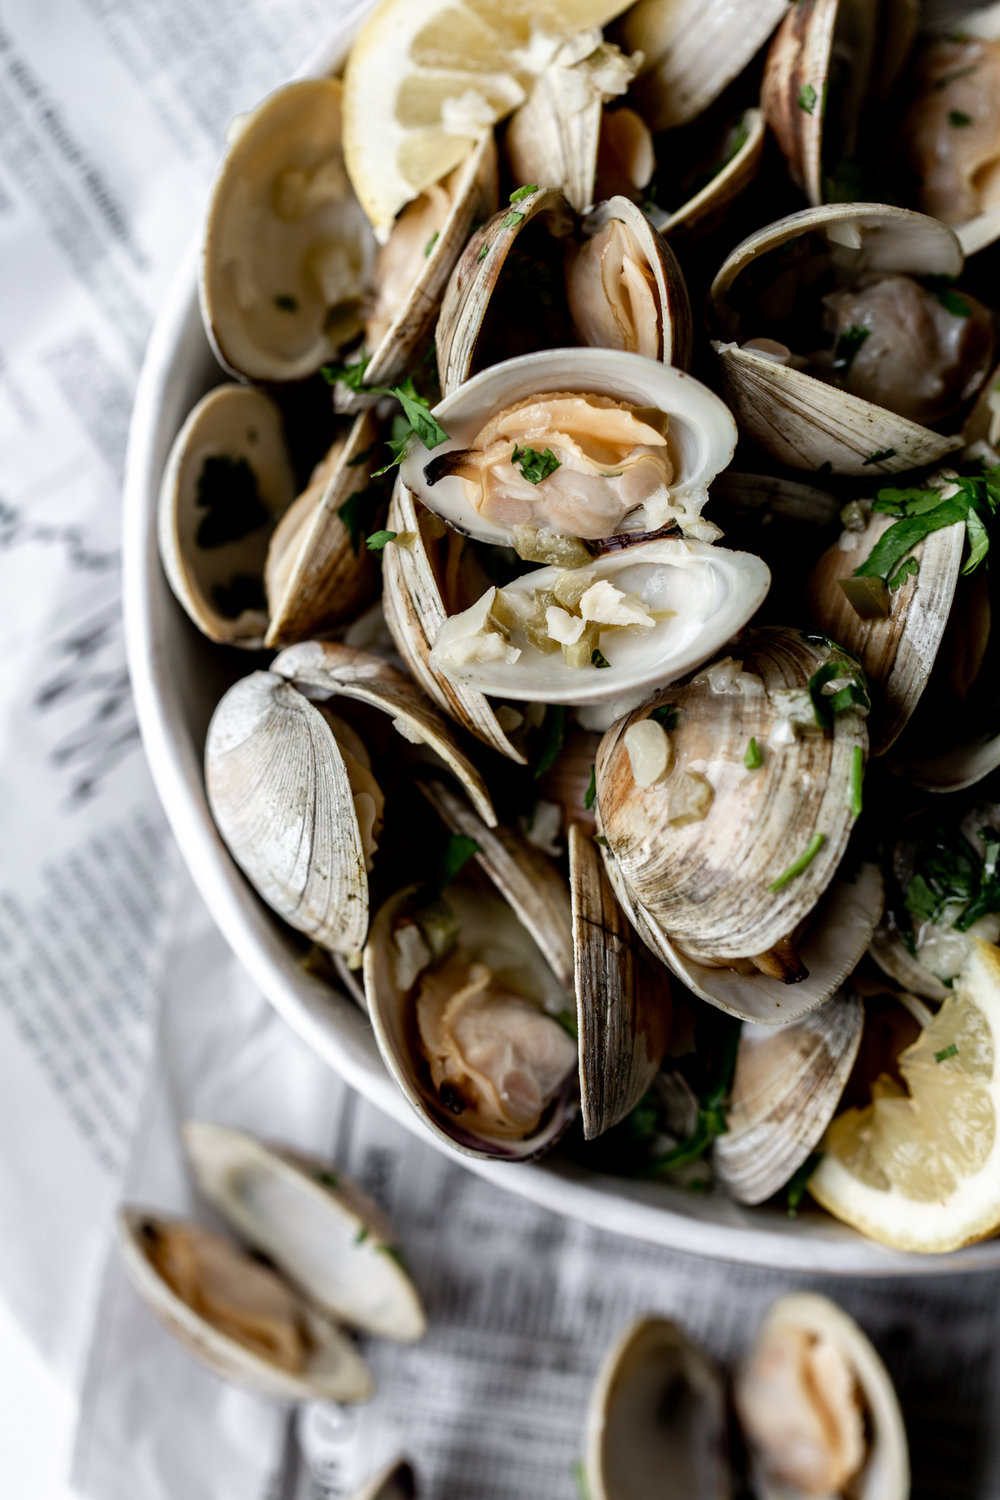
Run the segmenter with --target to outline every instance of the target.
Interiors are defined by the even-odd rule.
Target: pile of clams
[[[670,5],[638,0],[609,27],[565,41],[510,118],[479,130],[464,159],[374,234],[344,160],[339,78],[304,79],[274,92],[235,131],[211,195],[200,276],[205,329],[230,381],[208,392],[179,431],[162,478],[159,531],[164,570],[181,605],[210,641],[256,653],[219,702],[205,740],[206,791],[222,840],[258,894],[302,940],[302,959],[365,1009],[387,1068],[426,1127],[461,1153],[524,1161],[557,1145],[600,1169],[724,1192],[746,1205],[801,1192],[833,1118],[894,1060],[867,1039],[887,1006],[925,1026],[961,974],[973,941],[1000,940],[1000,724],[996,576],[988,557],[1000,504],[1000,448],[994,242],[1000,235],[1000,7],[941,37],[922,30],[916,3],[754,0],[734,26],[729,0]]]

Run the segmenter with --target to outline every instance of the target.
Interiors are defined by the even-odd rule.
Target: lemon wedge
[[[462,162],[482,133],[524,102],[532,84],[565,40],[605,24],[627,8],[628,0],[439,0],[382,0],[362,26],[349,56],[344,77],[343,121],[345,162],[354,190],[381,242],[385,243],[398,210]]]
[[[826,1210],[873,1238],[901,1250],[942,1253],[996,1232],[1000,1221],[1000,949],[975,939],[971,956],[948,999],[913,1044],[901,1053],[897,1062],[906,1087],[883,1075],[873,1087],[871,1105],[847,1111],[833,1121],[827,1133],[824,1158],[809,1183],[809,1191]]]

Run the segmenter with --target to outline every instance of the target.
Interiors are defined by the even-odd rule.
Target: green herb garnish
[[[212,549],[237,541],[271,523],[272,517],[260,499],[256,474],[244,456],[235,459],[222,455],[211,455],[204,460],[196,485],[196,507],[206,513],[200,518],[195,538],[196,545],[205,549]]]
[[[866,467],[896,456],[896,451],[893,447],[883,450],[879,450],[873,453],[863,461],[862,466]]]
[[[833,368],[845,372],[849,370],[857,354],[870,335],[870,329],[857,326],[852,326],[843,331],[838,337],[834,353]]]
[[[390,530],[379,530],[367,538],[366,546],[369,551],[376,552],[381,552],[388,543],[396,539],[398,533]]]
[[[668,703],[653,709],[650,713],[649,717],[654,720],[669,732],[675,730],[679,721],[679,712],[675,705]]]
[[[966,127],[972,124],[972,117],[965,113],[957,110],[951,110],[948,116],[949,123],[952,127],[961,128]]]
[[[759,769],[763,762],[763,756],[759,746],[755,738],[750,738],[745,754],[743,762],[746,769],[752,771]]]
[[[821,1150],[810,1154],[789,1180],[786,1186],[786,1200],[788,1216],[793,1219],[798,1216],[798,1210],[810,1179],[814,1174],[823,1156]]]
[[[511,210],[505,217],[501,224],[501,228],[504,229],[515,227],[519,225],[524,221],[525,215],[517,210]]]
[[[916,558],[909,556],[901,565],[888,581],[888,586],[891,592],[896,592],[906,581],[910,576],[916,576],[919,572],[919,563]]]
[[[364,376],[370,361],[370,356],[362,354],[356,362],[337,366],[325,365],[321,367],[320,372],[326,382],[331,386],[342,384],[352,391],[359,392],[364,389]]]
[[[355,555],[359,554],[362,540],[364,536],[364,526],[367,515],[382,496],[383,492],[380,486],[371,484],[358,491],[354,492],[338,508],[337,515],[349,533],[352,550]]]
[[[566,709],[563,705],[548,706],[542,728],[541,750],[534,772],[535,779],[540,778],[555,762],[562,748],[565,729]]]
[[[584,806],[586,810],[592,809],[596,798],[596,765],[592,764],[590,770],[590,779],[584,797]]]
[[[728,1124],[725,1105],[732,1087],[741,1032],[741,1023],[726,1027],[719,1055],[705,1090],[699,1098],[696,1124],[691,1134],[674,1148],[658,1157],[651,1165],[651,1171],[657,1175],[675,1170],[703,1156],[717,1137],[728,1132]]]
[[[364,385],[364,376],[370,362],[369,357],[362,355],[357,362],[341,366],[323,366],[320,371],[329,385],[343,384],[355,392],[364,391],[374,396],[391,396],[400,403],[407,427],[401,437],[396,438],[396,424],[394,420],[394,436],[389,442],[391,457],[388,463],[373,473],[372,478],[380,477],[400,462],[405,453],[410,432],[414,432],[427,449],[433,449],[448,440],[448,435],[430,412],[430,400],[418,393],[411,376],[407,375],[399,385],[391,387]]]
[[[778,893],[788,884],[806,871],[826,842],[826,835],[818,832],[814,835],[806,849],[781,875],[768,886],[768,891],[773,894]]]
[[[857,745],[853,748],[852,757],[850,792],[850,804],[852,815],[856,819],[861,815],[863,808],[864,753],[861,746]]]
[[[965,523],[969,545],[969,556],[962,570],[965,575],[974,572],[987,556],[990,543],[989,523],[1000,511],[1000,466],[957,477],[954,481],[955,494],[946,497],[939,488],[881,488],[872,509],[898,518],[881,537],[864,563],[854,570],[854,577],[879,577],[897,588],[913,571],[901,574],[901,566],[918,543],[933,532],[959,522]]]
[[[919,847],[913,875],[908,883],[904,897],[905,910],[919,922],[937,924],[949,904],[962,904],[952,925],[956,931],[965,932],[984,916],[1000,912],[1000,835],[989,828],[980,829],[979,837],[985,849],[982,856],[961,832],[942,821],[933,827]]]
[[[423,254],[425,258],[429,257],[439,239],[440,235],[439,231],[435,231],[425,245]]]
[[[509,196],[509,202],[512,204],[522,201],[538,191],[538,184],[526,184],[512,192]]]
[[[959,1050],[957,1044],[953,1043],[943,1049],[934,1053],[935,1062],[939,1064],[957,1055]]]
[[[826,661],[809,679],[808,690],[817,724],[826,732],[832,731],[835,716],[854,708],[866,713],[870,710],[871,703],[865,674],[857,661],[845,653]],[[832,694],[823,693],[823,689],[828,683],[846,679],[843,686]]]
[[[487,256],[491,247],[491,242],[488,240],[484,242],[477,256],[477,264],[481,263]]]
[[[548,477],[560,466],[560,462],[548,447],[541,453],[529,447],[520,447],[515,443],[511,457],[511,463],[519,467],[523,476],[530,484],[537,485]]]
[[[602,653],[600,649],[595,647],[591,654],[591,664],[596,668],[610,668],[611,664]]]
[[[964,297],[954,289],[954,278],[946,275],[928,275],[923,278],[926,286],[949,314],[962,318],[969,318],[972,310]]]
[[[471,837],[453,833],[449,838],[441,861],[438,878],[434,884],[439,893],[448,886],[457,876],[468,861],[480,851],[480,845]]]
[[[369,1238],[369,1230],[367,1226],[363,1224],[358,1228],[354,1238],[354,1242],[357,1246],[363,1243]]]
[[[578,1040],[578,1032],[577,1017],[575,1012],[564,1009],[557,1012],[550,1012],[553,1018],[574,1040]]]
[[[806,84],[801,90],[798,96],[797,102],[799,106],[806,114],[813,115],[819,96],[815,88],[810,84]]]
[[[334,1173],[324,1169],[320,1169],[314,1172],[314,1179],[320,1184],[335,1190],[339,1188],[339,1177]]]

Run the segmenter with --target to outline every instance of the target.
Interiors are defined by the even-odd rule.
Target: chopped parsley
[[[788,1216],[793,1219],[798,1216],[798,1211],[809,1181],[814,1174],[823,1156],[821,1150],[810,1154],[789,1180],[786,1186],[786,1200]]]
[[[560,462],[548,447],[541,453],[529,447],[520,447],[515,443],[511,457],[511,464],[519,467],[523,476],[529,483],[536,485],[546,479],[560,467]]]
[[[578,1040],[578,1026],[576,1013],[567,1009],[556,1012],[550,1012],[554,1020],[561,1026],[563,1030],[575,1040]]]
[[[724,1026],[720,1048],[703,1091],[699,1094],[696,1122],[692,1133],[671,1150],[656,1157],[649,1170],[656,1175],[675,1170],[702,1157],[718,1137],[728,1132],[726,1105],[732,1086],[742,1025],[737,1023]]]
[[[957,1044],[953,1043],[934,1053],[935,1062],[939,1064],[957,1055],[959,1051]]]
[[[408,1265],[403,1251],[399,1245],[380,1242],[376,1247],[378,1252],[393,1260],[404,1270],[408,1271]]]
[[[534,776],[537,780],[548,771],[555,762],[562,748],[565,730],[566,710],[562,705],[548,707],[542,728],[541,747],[539,758],[534,771]]]
[[[379,530],[367,538],[366,546],[369,551],[376,552],[381,552],[389,542],[395,540],[398,534],[394,531],[388,530]]]
[[[819,96],[815,88],[810,84],[806,84],[801,90],[798,96],[797,102],[799,107],[806,113],[811,116],[814,112]]]
[[[809,867],[825,844],[826,840],[825,834],[817,832],[801,855],[779,876],[768,887],[768,891],[773,894],[780,892],[785,886],[805,872]]]
[[[763,762],[763,756],[757,741],[755,738],[750,738],[744,757],[743,764],[747,770],[752,771],[759,769]]]
[[[866,714],[870,709],[871,703],[866,676],[858,660],[832,642],[827,642],[836,653],[809,678],[808,690],[817,724],[826,732],[832,731],[836,715],[856,708]],[[843,685],[831,694],[824,693],[824,688],[834,681],[843,681]],[[810,637],[814,640],[825,638]]]
[[[849,370],[857,354],[870,335],[870,329],[858,326],[851,326],[842,332],[837,339],[834,354],[833,369],[844,372]]]
[[[954,289],[954,278],[946,275],[929,275],[924,277],[924,284],[949,314],[962,318],[969,318],[972,310],[964,297]]]
[[[965,523],[969,545],[969,556],[962,570],[964,576],[974,572],[988,554],[990,543],[989,523],[1000,511],[1000,465],[954,478],[957,494],[946,497],[941,489],[929,488],[886,488],[879,490],[872,510],[898,518],[881,537],[864,563],[854,570],[854,577],[879,577],[898,588],[913,571],[901,575],[901,566],[917,544],[932,532],[959,522]]]
[[[425,258],[429,257],[440,237],[439,231],[435,231],[425,245],[423,254]]]
[[[610,668],[611,664],[603,654],[599,648],[595,647],[591,654],[591,664],[596,668]]]
[[[651,711],[649,717],[657,722],[667,732],[673,731],[677,727],[679,720],[679,712],[674,704],[668,703],[659,706]]]
[[[596,834],[594,837],[594,842],[601,847],[606,848],[610,847],[607,837],[603,834]]]
[[[744,112],[739,118],[729,135],[725,144],[722,160],[718,169],[720,171],[732,161],[744,147],[749,137],[749,129]]]
[[[369,1230],[367,1226],[363,1224],[359,1226],[353,1242],[357,1245],[364,1243],[369,1238]]]
[[[1000,912],[1000,834],[989,828],[980,829],[979,837],[984,847],[983,856],[958,829],[942,822],[934,825],[919,847],[913,873],[905,891],[904,904],[908,913],[919,922],[937,923],[948,905],[962,903],[953,925],[958,932],[966,932],[982,917]]]
[[[862,746],[858,745],[853,748],[852,757],[850,792],[850,804],[852,815],[856,820],[860,816],[863,810],[864,753]]]
[[[487,239],[482,246],[477,256],[477,264],[481,263],[487,256],[491,247],[491,242]]]
[[[205,549],[211,549],[240,540],[271,522],[272,517],[260,499],[256,474],[245,457],[233,458],[223,455],[210,455],[204,461],[196,485],[196,507],[206,513],[200,518],[195,538],[196,545]]]
[[[884,461],[896,456],[896,450],[892,448],[880,450],[873,453],[863,461],[862,466],[866,467],[876,463]]]
[[[472,858],[480,851],[480,845],[470,837],[458,834],[451,834],[442,857],[437,879],[434,883],[436,889],[440,892],[454,880],[468,862]]]
[[[314,1179],[320,1184],[333,1189],[339,1189],[339,1177],[334,1173],[325,1169],[320,1169],[314,1172]]]
[[[952,110],[948,116],[949,123],[952,127],[959,128],[967,127],[972,124],[972,117],[962,111]]]
[[[525,215],[518,211],[512,209],[505,217],[500,225],[502,229],[517,227],[524,221]]]
[[[588,785],[584,797],[584,806],[586,810],[592,809],[596,798],[596,765],[592,764],[590,770],[590,776]]]
[[[372,474],[373,479],[382,476],[402,460],[411,432],[416,434],[426,448],[432,449],[447,441],[449,436],[430,412],[430,399],[419,394],[415,388],[412,376],[407,375],[398,386],[366,386],[363,379],[371,359],[363,354],[356,362],[340,366],[322,366],[321,373],[329,385],[342,384],[356,392],[364,391],[374,396],[391,396],[399,402],[407,425],[400,437],[395,436],[397,428],[394,420],[394,434],[388,444],[391,455],[390,461]]]
[[[527,184],[513,191],[509,196],[509,202],[512,204],[522,201],[538,191],[538,184]]]
[[[352,493],[338,508],[337,515],[349,533],[352,550],[356,556],[359,555],[366,519],[383,494],[382,486],[372,484]]]
[[[888,581],[890,591],[895,592],[904,584],[909,577],[919,574],[919,562],[912,556],[906,559]]]
[[[296,298],[289,294],[279,294],[273,297],[273,305],[280,310],[288,312],[298,312],[299,304]]]

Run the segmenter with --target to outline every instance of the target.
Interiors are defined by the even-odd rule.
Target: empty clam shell
[[[431,1131],[465,1154],[504,1160],[528,1160],[548,1150],[568,1127],[576,1110],[576,1048],[556,1018],[569,1007],[569,998],[513,909],[497,897],[467,885],[460,874],[446,889],[444,918],[425,887],[409,886],[388,900],[376,915],[364,954],[364,975],[369,1013],[382,1058],[409,1103]],[[437,966],[430,966],[437,931],[455,924],[458,942]],[[490,1007],[498,1000],[502,1010],[496,1021]],[[428,1052],[442,1065],[439,1079]],[[452,958],[458,964],[453,973],[447,971]]]
[[[235,1322],[242,1307],[238,1283],[241,1274],[252,1277],[256,1294],[245,1310],[255,1339],[253,1346],[215,1325],[208,1316],[182,1297],[157,1265],[156,1250],[172,1233],[189,1229],[176,1221],[138,1208],[124,1208],[117,1218],[118,1241],[128,1273],[141,1297],[171,1333],[188,1351],[222,1377],[269,1396],[286,1400],[319,1399],[354,1403],[370,1399],[374,1389],[370,1373],[352,1341],[302,1299],[281,1292],[281,1283],[214,1233],[192,1226],[198,1245],[213,1259],[212,1304]],[[285,1350],[285,1364],[268,1354],[266,1338],[276,1324],[289,1331],[295,1346],[294,1355]],[[221,1257],[230,1283],[222,1281]],[[268,1287],[264,1297],[256,1288]]]
[[[498,721],[495,709],[481,693],[463,684],[450,682],[430,665],[430,653],[438,633],[450,613],[443,592],[448,574],[447,563],[436,567],[442,539],[428,535],[423,508],[418,511],[412,495],[401,481],[397,481],[389,511],[388,528],[412,539],[407,547],[387,547],[383,554],[383,608],[394,642],[414,678],[443,712],[504,757],[522,764],[526,758]],[[431,517],[436,528],[443,529],[437,518]]]
[[[297,80],[272,93],[248,116],[240,120],[213,187],[204,240],[200,287],[202,312],[208,335],[221,362],[235,372],[255,380],[289,381],[310,375],[362,329],[361,305],[368,288],[375,251],[373,234],[348,182],[341,153],[341,83],[328,77]]]
[[[588,1494],[595,1500],[645,1500],[663,1490],[666,1481],[673,1492],[687,1500],[731,1500],[734,1484],[728,1460],[728,1425],[723,1381],[713,1362],[672,1322],[661,1317],[641,1318],[625,1329],[604,1359],[588,1408],[585,1470]]]
[[[756,107],[743,111],[734,129],[725,159],[712,173],[709,180],[677,208],[671,211],[647,208],[650,220],[661,234],[676,238],[683,234],[708,233],[724,220],[727,209],[742,195],[757,175],[763,158],[766,135],[766,125],[762,111]]]
[[[585,1138],[591,1140],[621,1121],[644,1096],[658,1072],[669,1040],[671,1010],[669,978],[662,967],[656,969],[644,956],[638,939],[618,904],[591,835],[573,823],[568,838],[575,958],[575,982],[580,1058],[581,1113]]]
[[[161,482],[158,512],[158,533],[161,559],[173,592],[195,624],[213,641],[257,650],[263,643],[268,620],[263,579],[269,540],[274,527],[293,500],[297,486],[285,444],[280,410],[266,394],[243,386],[223,385],[209,392],[190,413],[172,445]]]
[[[758,1333],[753,1349],[736,1377],[734,1400],[755,1472],[755,1490],[766,1500],[786,1500],[804,1493],[848,1492],[862,1500],[906,1500],[910,1492],[909,1458],[904,1424],[892,1381],[872,1345],[852,1319],[828,1299],[812,1293],[792,1293],[772,1305]]]
[[[638,0],[629,10],[616,31],[625,47],[642,50],[645,60],[639,77],[629,94],[653,131],[657,132],[686,123],[699,115],[749,63],[787,12],[787,0],[745,0],[740,6],[736,25],[731,5],[723,0]]]
[[[468,449],[490,419],[516,403],[554,393],[594,393],[638,409],[652,409],[667,415],[667,451],[673,472],[669,485],[670,517],[687,526],[699,516],[711,483],[731,460],[738,432],[727,408],[705,385],[678,369],[621,350],[565,348],[547,350],[503,362],[483,371],[438,404],[433,413],[450,438],[434,450],[435,472],[441,470],[449,454]],[[449,473],[429,484],[424,472],[431,455],[419,440],[412,441],[400,467],[403,481],[424,505],[459,530],[494,545],[510,546],[510,529],[484,519],[469,498],[467,482]],[[637,535],[650,527],[650,518],[640,505],[623,523]],[[544,480],[538,485],[540,524],[544,525]]]
[[[712,1158],[715,1177],[737,1202],[759,1205],[778,1191],[815,1150],[839,1103],[858,1050],[864,1018],[862,1002],[850,991],[843,991],[798,1021],[778,1028],[743,1027],[741,1034],[733,1083],[726,1110],[727,1131],[715,1140]]]
[[[353,1182],[320,1160],[269,1146],[242,1132],[202,1121],[184,1125],[184,1143],[200,1192],[247,1243],[267,1255],[312,1303],[339,1321],[366,1333],[405,1342],[420,1340],[426,1331],[426,1320],[417,1291],[402,1264],[394,1231],[382,1213]]]

